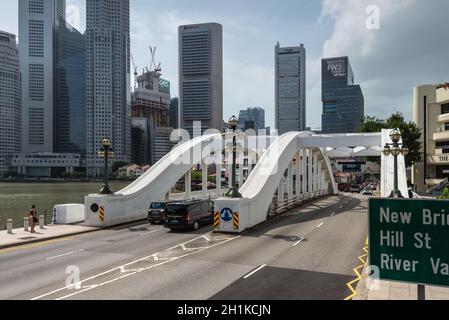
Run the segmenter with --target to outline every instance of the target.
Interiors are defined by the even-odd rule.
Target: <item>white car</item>
[[[367,187],[362,191],[362,195],[364,195],[373,196],[374,194],[373,189],[371,187]]]

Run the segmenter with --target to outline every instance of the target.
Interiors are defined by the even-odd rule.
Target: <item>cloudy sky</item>
[[[420,84],[449,82],[449,48],[448,23],[449,1],[443,0],[246,0],[167,0],[163,1],[131,0],[131,29],[132,51],[139,70],[150,63],[149,45],[158,47],[158,60],[162,62],[164,77],[171,81],[173,97],[177,95],[178,88],[177,79],[177,27],[182,24],[206,22],[218,22],[224,26],[224,64],[225,118],[245,107],[260,106],[266,109],[268,125],[274,126],[274,46],[278,40],[282,46],[305,44],[307,52],[307,91],[308,125],[315,129],[321,127],[321,114],[320,59],[325,57],[349,55],[356,77],[356,81],[362,86],[366,103],[366,115],[385,117],[396,111],[401,111],[411,121],[413,87]],[[17,34],[17,12],[18,0],[3,2],[0,14],[0,29]],[[67,0],[70,19],[83,30],[85,26],[84,15],[84,0]],[[77,12],[82,12],[79,19]]]

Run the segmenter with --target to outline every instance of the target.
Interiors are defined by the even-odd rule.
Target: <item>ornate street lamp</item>
[[[101,141],[101,148],[99,152],[98,153],[98,157],[100,158],[104,158],[105,160],[104,175],[104,185],[103,187],[100,191],[101,194],[106,195],[110,195],[114,193],[109,186],[108,181],[108,162],[109,158],[113,158],[114,156],[114,152],[112,152],[112,143],[110,139],[106,138]]]
[[[229,190],[226,195],[226,197],[231,198],[243,198],[236,187],[236,162],[237,154],[236,156],[237,150],[237,141],[236,134],[235,132],[238,127],[239,122],[238,118],[234,115],[230,118],[229,123],[231,130],[232,128],[233,136],[233,153],[232,174],[232,186]]]
[[[394,157],[394,189],[389,197],[392,198],[404,198],[399,189],[398,166],[398,156],[402,155],[406,157],[409,153],[409,149],[406,147],[404,147],[402,143],[399,143],[402,137],[402,135],[399,129],[395,129],[390,133],[390,137],[393,143],[391,144],[386,144],[383,150],[383,154],[387,157],[391,155]]]

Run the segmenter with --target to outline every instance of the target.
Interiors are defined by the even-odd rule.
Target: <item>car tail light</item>
[[[187,221],[193,220],[192,219],[192,217],[190,211],[187,216]]]

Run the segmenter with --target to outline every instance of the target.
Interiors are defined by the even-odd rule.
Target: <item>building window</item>
[[[325,102],[324,105],[324,114],[335,113],[337,113],[337,106],[336,102]]]
[[[441,105],[441,112],[442,116],[444,114],[449,114],[449,103],[447,104],[445,104]]]

